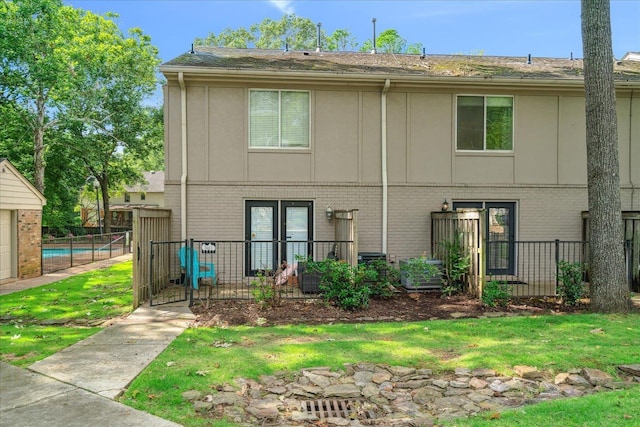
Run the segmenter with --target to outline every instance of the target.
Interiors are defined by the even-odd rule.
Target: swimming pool
[[[72,253],[71,248],[42,248],[42,258],[45,259],[56,257],[69,257]],[[73,255],[90,254],[93,250],[90,248],[73,248]],[[94,250],[97,253],[108,253],[110,248],[106,248],[98,248]]]

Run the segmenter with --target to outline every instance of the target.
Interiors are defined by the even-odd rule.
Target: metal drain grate
[[[301,402],[301,411],[312,415],[321,420],[328,418],[334,417],[350,419],[372,419],[376,417],[372,411],[358,410],[358,406],[364,404],[360,401],[346,400],[332,400],[311,400]]]

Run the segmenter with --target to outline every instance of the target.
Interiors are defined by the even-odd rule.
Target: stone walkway
[[[343,370],[335,371],[322,367],[305,369],[293,375],[289,371],[262,377],[259,382],[239,378],[233,383],[220,386],[217,393],[207,394],[197,390],[185,392],[182,397],[193,402],[194,410],[216,418],[224,417],[241,425],[265,425],[294,426],[317,425],[318,421],[330,426],[432,426],[441,421],[470,416],[486,411],[495,412],[552,399],[580,396],[627,387],[634,382],[640,382],[640,365],[624,365],[618,367],[622,380],[615,382],[608,373],[587,368],[559,374],[552,380],[547,380],[535,367],[515,366],[513,371],[518,375],[511,377],[498,376],[492,369],[475,369],[457,368],[453,374],[435,377],[431,370],[361,363],[357,364],[345,364]]]

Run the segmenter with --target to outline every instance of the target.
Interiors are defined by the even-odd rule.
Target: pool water
[[[63,256],[67,256],[71,255],[71,248],[43,248],[42,251],[42,258],[44,259]],[[78,254],[89,253],[93,250],[89,248],[73,248],[73,254]],[[96,251],[100,251],[99,249]]]

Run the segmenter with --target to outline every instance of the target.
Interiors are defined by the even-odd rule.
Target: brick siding
[[[17,210],[17,224],[18,228],[17,241],[18,268],[17,277],[20,279],[40,276],[42,272],[41,258],[42,254],[41,247],[41,234],[42,214],[42,210]]]
[[[516,239],[521,240],[582,240],[582,223],[581,212],[588,210],[587,186],[503,186],[497,185],[451,186],[391,184],[388,191],[389,203],[387,253],[400,259],[430,252],[431,232],[430,212],[439,211],[443,200],[454,201],[500,201],[516,203]],[[329,203],[333,209],[358,209],[359,252],[378,252],[382,250],[381,245],[382,215],[381,210],[382,190],[380,185],[320,184],[299,183],[294,184],[254,183],[247,184],[190,184],[188,188],[188,222],[187,237],[199,239],[244,240],[244,200],[314,200],[314,232],[316,240],[329,240],[334,238],[334,225],[325,219],[324,211]],[[166,206],[174,208],[172,219],[172,239],[180,240],[180,186],[169,182],[165,188]],[[623,208],[629,210],[629,192],[623,189]]]

